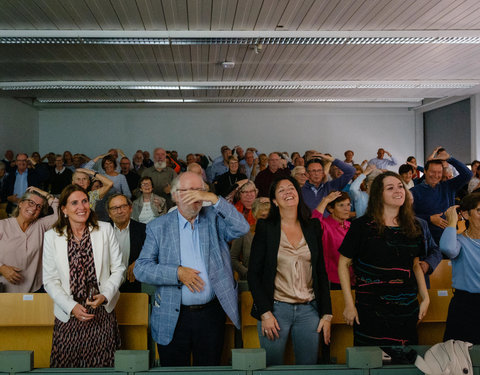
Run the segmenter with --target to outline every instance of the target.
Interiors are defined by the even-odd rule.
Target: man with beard
[[[155,298],[151,318],[152,335],[157,344],[161,366],[189,366],[193,355],[193,366],[210,366],[219,365],[223,346],[226,313],[238,329],[239,327],[238,296],[232,272],[228,242],[243,235],[249,231],[249,225],[241,214],[223,198],[205,190],[205,185],[200,175],[190,172],[185,172],[172,182],[172,195],[177,204],[178,209],[156,219],[147,225],[147,236],[140,255],[135,264],[134,273],[137,280],[156,286]],[[211,206],[202,208],[204,202]]]
[[[146,169],[142,172],[142,177],[148,177],[152,178],[153,184],[153,193],[159,195],[167,200],[167,205],[169,208],[173,205],[171,203],[170,192],[170,185],[173,180],[177,175],[175,171],[171,168],[167,166],[166,157],[167,155],[165,149],[161,148],[156,148],[153,152],[154,165]]]

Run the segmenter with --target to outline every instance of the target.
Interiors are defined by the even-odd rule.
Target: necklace
[[[470,239],[473,242],[479,246],[480,246],[480,243],[478,239],[475,239],[469,236],[468,231],[467,229],[464,233],[466,237]]]

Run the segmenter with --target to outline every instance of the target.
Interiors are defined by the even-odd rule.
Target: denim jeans
[[[319,333],[317,333],[317,328],[320,320],[315,300],[307,304],[292,304],[278,301],[274,301],[273,314],[277,320],[280,329],[279,334],[280,338],[271,341],[261,333],[261,321],[258,322],[257,326],[260,342],[260,346],[266,350],[266,357],[267,365],[282,365],[285,349],[290,331],[295,355],[295,363],[298,365],[304,365],[317,364],[319,341]]]

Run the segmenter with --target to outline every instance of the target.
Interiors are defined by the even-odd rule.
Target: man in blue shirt
[[[472,177],[471,171],[461,162],[453,158],[444,150],[436,154],[436,158],[428,161],[424,166],[425,180],[411,189],[414,200],[414,208],[416,216],[420,217],[428,222],[431,233],[436,243],[438,244],[443,231],[448,225],[445,219],[444,212],[451,206],[455,204],[455,197],[456,191],[463,187]],[[443,161],[446,161],[458,170],[459,175],[448,180],[442,181],[443,169]]]
[[[378,170],[379,169],[387,169],[390,167],[397,165],[397,162],[390,152],[387,151],[382,148],[379,148],[377,152],[377,157],[372,159],[368,162],[368,164],[372,164],[376,166]],[[390,159],[383,158],[385,153],[389,156]]]
[[[305,202],[311,210],[315,209],[324,197],[332,191],[336,190],[340,191],[345,187],[355,174],[355,168],[331,156],[324,154],[319,154],[314,156],[319,158],[310,159],[306,165],[308,179],[302,188],[302,195]],[[331,163],[340,169],[343,173],[340,177],[324,183],[323,182],[325,175],[321,159]]]
[[[227,146],[225,145],[221,147],[221,156],[216,158],[211,165],[207,168],[206,172],[209,183],[213,183],[221,175],[229,171],[228,163],[228,159],[232,154],[232,150]]]
[[[172,196],[176,202],[178,209],[156,219],[147,225],[147,236],[141,253],[135,264],[134,273],[137,280],[157,286],[151,320],[152,336],[156,342],[162,366],[188,366],[193,355],[193,366],[208,366],[219,365],[223,344],[226,313],[236,327],[240,327],[238,307],[238,299],[236,283],[233,279],[228,242],[247,233],[250,227],[243,215],[224,199],[206,190],[201,176],[192,172],[185,172],[172,182]],[[210,206],[202,208],[203,203]]]

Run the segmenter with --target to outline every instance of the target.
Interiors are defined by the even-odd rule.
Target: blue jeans
[[[266,350],[266,358],[267,366],[283,364],[283,360],[285,349],[290,331],[295,355],[295,361],[297,365],[306,365],[317,364],[319,341],[319,333],[317,333],[317,328],[320,320],[315,300],[307,304],[292,304],[278,301],[274,301],[273,314],[277,320],[280,329],[279,334],[280,338],[271,341],[261,333],[261,321],[258,322],[257,327],[260,342],[260,346]]]

